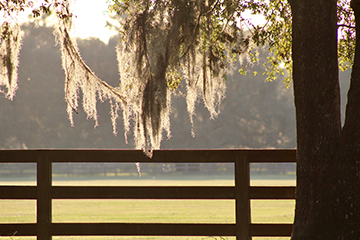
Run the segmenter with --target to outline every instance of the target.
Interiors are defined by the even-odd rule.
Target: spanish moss
[[[4,93],[5,97],[11,100],[14,98],[16,91],[18,87],[18,80],[17,82],[18,75],[17,70],[19,63],[19,55],[21,47],[21,35],[20,28],[19,24],[15,23],[11,24],[12,23],[5,22],[1,27],[0,33],[2,33],[0,37],[0,63],[0,92]]]

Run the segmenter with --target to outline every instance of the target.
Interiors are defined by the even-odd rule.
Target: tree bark
[[[360,239],[360,212],[358,194],[360,194],[359,156],[360,148],[360,130],[358,126],[360,115],[359,107],[360,103],[360,55],[357,39],[355,62],[352,73],[351,86],[349,91],[345,125],[341,130],[340,113],[340,95],[338,77],[337,46],[337,17],[336,0],[290,0],[293,18],[293,72],[297,127],[297,185],[295,219],[292,240],[325,239]],[[359,0],[353,0],[353,9],[360,5],[355,4]]]

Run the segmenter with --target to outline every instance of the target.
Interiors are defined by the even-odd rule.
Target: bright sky
[[[93,37],[97,37],[106,43],[111,36],[116,33],[112,31],[105,27],[107,18],[108,20],[108,15],[105,11],[107,10],[107,5],[106,0],[76,0],[74,7],[74,13],[76,17],[73,20],[73,27],[71,35],[82,38]]]
[[[105,11],[107,10],[107,5],[106,0],[76,0],[74,8],[75,14],[77,17],[73,19],[73,30],[72,35],[78,37],[82,38],[93,37],[98,37],[107,44],[109,38],[117,32],[110,31],[108,28],[105,28],[106,22],[108,15]],[[247,17],[252,19],[256,24],[260,24],[264,23],[264,18],[261,16],[254,16],[247,12],[243,14]]]
[[[106,12],[108,4],[106,0],[72,0],[72,9],[75,16],[73,20],[72,28],[70,33],[72,37],[86,38],[91,37],[96,37],[107,43],[110,37],[116,34],[116,32],[110,30],[106,27],[106,22],[109,18]],[[19,14],[18,19],[20,22],[24,22],[28,21],[28,17],[31,13],[31,11],[26,11]],[[33,0],[35,6],[39,5],[44,0]],[[0,19],[0,25],[2,20]]]
[[[71,33],[72,37],[86,38],[91,37],[96,37],[107,43],[111,36],[116,34],[116,32],[110,30],[106,27],[106,22],[108,19],[108,15],[106,11],[108,5],[106,0],[72,0],[73,4],[76,3],[73,6],[73,9],[75,17],[73,19],[73,25]],[[252,16],[248,13],[244,13],[246,17],[251,17],[255,23],[260,24],[264,22],[264,18],[257,16]],[[24,13],[21,18],[26,21],[29,13]],[[34,2],[38,2],[40,0],[33,0]]]

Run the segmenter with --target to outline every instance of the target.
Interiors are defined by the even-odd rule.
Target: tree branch
[[[353,26],[345,24],[338,24],[338,26],[337,24],[338,28],[343,27],[352,28],[350,29],[355,29],[355,26]]]

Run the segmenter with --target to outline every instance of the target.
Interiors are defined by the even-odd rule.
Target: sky
[[[113,31],[106,27],[106,22],[108,19],[108,15],[106,12],[108,4],[106,0],[72,0],[72,10],[74,14],[73,22],[72,27],[70,34],[73,37],[86,38],[91,37],[95,37],[100,38],[103,42],[108,43],[108,41],[111,36],[117,33]],[[28,16],[31,15],[31,11],[29,10],[24,12],[21,12],[17,18],[19,22],[28,22]],[[33,0],[35,6],[39,6],[43,0]],[[2,20],[0,19],[0,25]]]
[[[73,12],[75,16],[73,20],[72,30],[70,34],[73,37],[85,38],[94,37],[100,38],[103,42],[108,43],[108,41],[111,36],[117,33],[113,31],[106,27],[106,21],[109,19],[108,14],[106,11],[108,5],[106,0],[72,0],[73,4]],[[263,17],[251,17],[255,22],[259,23],[264,22]],[[27,16],[31,13],[26,12],[20,17],[20,21],[27,21]],[[36,3],[37,2],[41,2],[41,0],[32,0]],[[245,13],[246,17],[250,17],[249,13]]]
[[[115,32],[111,31],[105,27],[107,18],[108,20],[108,15],[105,11],[107,10],[107,4],[105,0],[76,0],[74,7],[74,13],[76,17],[73,20],[73,28],[71,34],[75,37],[85,38],[90,37],[98,37],[107,44],[108,40]]]
[[[105,11],[107,10],[107,5],[106,0],[75,0],[74,13],[76,17],[73,20],[73,28],[72,35],[76,37],[84,38],[91,37],[98,37],[107,44],[109,38],[116,33],[105,28],[106,22],[108,15]],[[251,19],[257,24],[264,23],[264,19],[260,16],[253,16],[248,12],[243,14]]]

